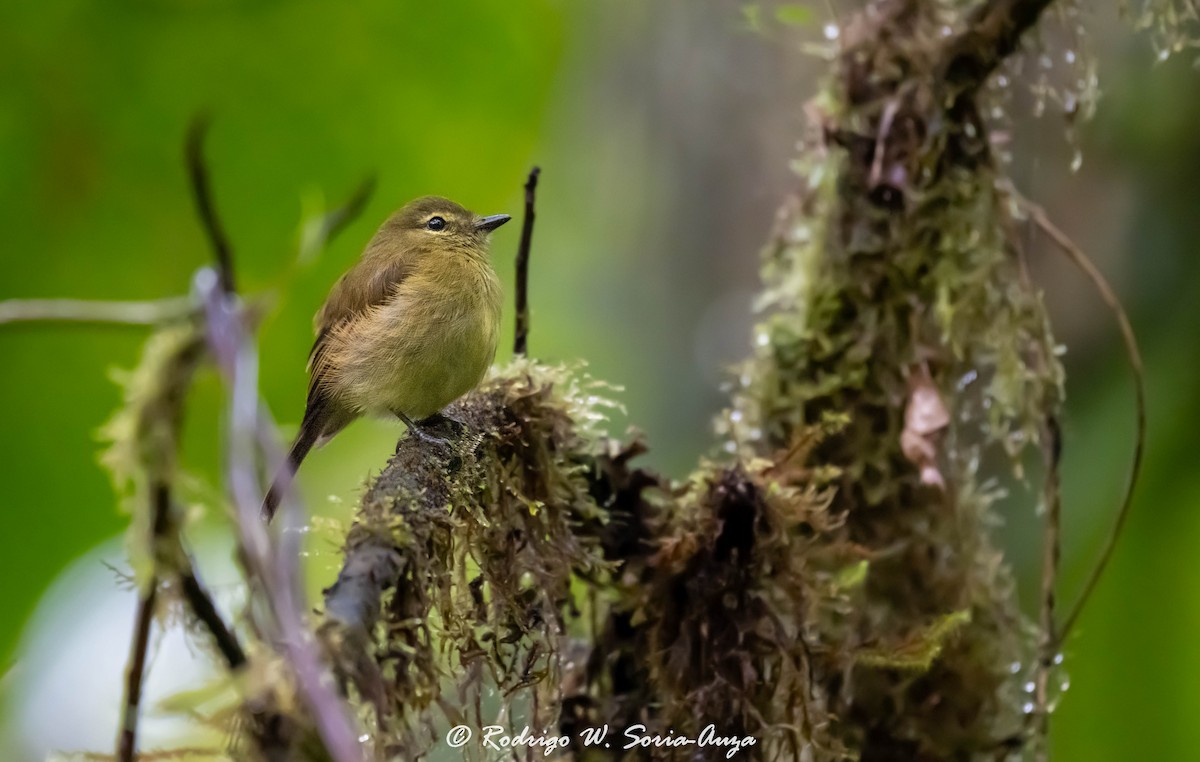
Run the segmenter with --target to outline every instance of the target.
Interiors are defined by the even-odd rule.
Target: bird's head
[[[426,196],[411,201],[392,215],[384,225],[384,230],[398,237],[403,245],[425,250],[438,249],[474,251],[486,251],[487,238],[491,232],[511,219],[509,215],[503,214],[481,216],[446,198],[435,196]]]

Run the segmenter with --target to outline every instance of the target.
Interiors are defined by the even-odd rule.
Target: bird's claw
[[[432,421],[436,422],[436,415],[426,419],[419,425],[405,414],[401,413],[397,413],[398,417],[404,422],[410,433],[426,443],[440,445],[449,447],[452,443],[448,439],[434,435],[425,430],[424,424]]]
[[[410,426],[409,429],[416,437],[427,443],[448,446],[451,444],[449,439],[437,436],[429,433],[420,426]]]

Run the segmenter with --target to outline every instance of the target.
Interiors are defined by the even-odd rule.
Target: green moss
[[[446,410],[452,448],[433,447],[412,438],[402,440],[392,460],[365,495],[361,512],[345,543],[348,557],[385,553],[383,566],[394,579],[369,588],[360,600],[354,578],[346,571],[326,596],[330,616],[323,634],[334,652],[349,660],[363,641],[353,636],[353,627],[372,620],[373,665],[354,667],[360,691],[388,721],[377,743],[415,755],[434,740],[427,735],[428,712],[434,708],[464,715],[477,727],[495,721],[496,698],[501,696],[506,716],[541,727],[554,724],[566,634],[583,610],[573,580],[606,580],[609,569],[596,534],[580,531],[582,525],[604,526],[607,512],[591,497],[587,461],[600,446],[596,429],[610,403],[599,394],[604,390],[575,370],[520,359],[491,375],[480,388]]]
[[[123,389],[123,405],[100,430],[99,438],[108,445],[99,460],[111,475],[120,506],[133,517],[126,539],[127,550],[135,578],[141,583],[148,581],[154,568],[155,553],[161,560],[177,560],[183,551],[174,532],[163,532],[157,547],[152,544],[152,484],[174,485],[179,479],[176,449],[184,406],[183,401],[195,370],[204,355],[204,339],[200,326],[193,320],[163,325],[145,343],[142,356],[136,368],[128,372],[113,371],[113,376]],[[172,520],[177,526],[183,519],[183,515],[173,515]]]
[[[831,411],[846,417],[847,425],[814,451],[812,465],[839,469],[831,510],[845,525],[826,539],[834,556],[852,547],[870,559],[864,587],[828,598],[835,615],[815,619],[809,647],[832,655],[815,676],[826,688],[842,744],[862,752],[900,751],[952,756],[986,754],[1002,739],[1022,735],[1025,719],[1011,664],[1030,660],[1033,631],[1017,611],[1008,569],[987,536],[994,495],[980,487],[979,461],[990,449],[1006,453],[1018,469],[1028,447],[1038,446],[1044,422],[1062,406],[1062,374],[1040,296],[1025,278],[1009,209],[982,121],[970,99],[952,97],[939,81],[933,55],[945,17],[924,5],[899,3],[851,34],[823,94],[814,103],[821,129],[797,164],[805,189],[785,207],[763,263],[764,290],[754,355],[740,369],[732,407],[718,420],[718,430],[740,458],[763,456],[787,447]],[[913,387],[928,378],[950,421],[930,437],[944,488],[924,483],[900,444]],[[961,711],[949,724],[938,709],[922,709],[921,695],[933,695]],[[853,690],[842,685],[850,663],[856,664]],[[943,648],[946,623],[954,623],[952,644]]]

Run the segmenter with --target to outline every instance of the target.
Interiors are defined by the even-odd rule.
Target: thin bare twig
[[[325,215],[321,222],[322,240],[327,244],[333,240],[341,231],[360,215],[365,208],[374,190],[376,183],[375,175],[370,175],[363,180],[352,195],[344,204]]]
[[[1027,715],[1026,724],[1032,731],[1034,758],[1040,761],[1047,759],[1050,717],[1049,683],[1052,669],[1058,656],[1058,640],[1056,628],[1057,589],[1060,569],[1062,528],[1061,509],[1061,457],[1062,453],[1061,398],[1056,396],[1052,405],[1047,406],[1040,430],[1044,469],[1042,499],[1045,516],[1039,616],[1038,655],[1035,672],[1035,711]],[[1005,217],[1008,239],[1015,250],[1021,284],[1028,289],[1034,289],[1025,249],[1010,217]],[[1031,360],[1040,376],[1053,374],[1051,348],[1043,343],[1036,343]]]
[[[195,117],[189,127],[185,151],[185,157],[198,215],[212,246],[223,289],[227,294],[236,291],[230,243],[220,223],[212,196],[210,181],[203,155],[203,143],[209,124],[208,116],[202,114]]]
[[[297,257],[298,262],[303,263],[313,260],[343,230],[362,213],[375,187],[375,178],[372,174],[363,180],[349,199],[341,206],[317,216],[306,219],[303,223]]]
[[[62,322],[105,323],[123,325],[153,325],[172,320],[181,319],[195,312],[194,302],[188,297],[173,297],[158,300],[142,301],[100,301],[65,299],[17,299],[0,301],[0,325],[21,322]]]
[[[528,287],[528,267],[535,214],[535,197],[540,168],[535,166],[531,170],[524,186],[525,198],[523,226],[516,262],[516,320],[514,346],[514,355],[526,355],[529,326]]]
[[[1039,653],[1035,682],[1036,721],[1040,746],[1038,753],[1045,756],[1049,730],[1050,705],[1049,686],[1051,671],[1056,659],[1059,643],[1055,620],[1057,582],[1061,557],[1061,464],[1062,442],[1061,426],[1056,415],[1048,415],[1043,428],[1045,472],[1043,494],[1044,508],[1046,512],[1046,531],[1043,543],[1042,596],[1040,611],[1040,630]]]
[[[236,636],[220,615],[211,597],[198,579],[193,569],[188,569],[179,575],[182,597],[197,618],[211,634],[229,669],[235,670],[246,664],[246,656]]]
[[[144,591],[139,597],[127,669],[125,693],[116,752],[117,762],[133,762],[135,755],[138,721],[150,631],[157,596],[158,576],[153,574]]]
[[[1140,473],[1144,454],[1147,418],[1144,367],[1137,340],[1126,312],[1117,296],[1103,275],[1080,248],[1062,231],[1054,225],[1040,206],[1018,197],[1019,202],[1035,223],[1049,238],[1092,282],[1103,300],[1112,311],[1117,321],[1134,377],[1136,420],[1135,444],[1128,479],[1116,517],[1099,556],[1088,577],[1079,596],[1067,615],[1057,633],[1056,649],[1069,634],[1098,583],[1113,554],[1130,512],[1135,489]]]
[[[133,762],[136,758],[146,756],[137,754],[137,735],[149,645],[149,636],[156,604],[160,577],[157,571],[152,574],[138,600],[126,674],[125,697],[118,734],[116,758],[119,762]],[[220,616],[207,593],[200,584],[191,567],[179,574],[183,599],[201,623],[213,636],[217,646],[230,669],[237,669],[245,664],[246,657],[236,637]],[[163,524],[156,528],[156,541],[168,534],[167,508],[160,513],[156,508],[156,520],[162,517]],[[169,505],[169,492],[159,484],[159,505]]]

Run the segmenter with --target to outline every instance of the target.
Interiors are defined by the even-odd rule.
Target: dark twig
[[[1057,634],[1056,649],[1066,639],[1097,585],[1112,556],[1131,509],[1135,489],[1140,473],[1144,454],[1146,430],[1146,405],[1144,368],[1137,340],[1127,315],[1119,299],[1103,275],[1071,239],[1052,223],[1042,208],[1025,199],[1018,199],[1033,221],[1093,283],[1103,300],[1113,312],[1120,330],[1134,377],[1136,427],[1134,449],[1128,478],[1117,515],[1096,563],[1093,567],[1078,598],[1070,609]]]
[[[182,407],[185,395],[201,354],[199,344],[191,340],[180,347],[167,366],[160,401],[147,409],[155,419],[141,422],[142,429],[161,427],[164,439],[170,444],[169,448],[153,450],[147,465],[150,500],[150,533],[149,542],[155,567],[139,600],[127,672],[126,688],[116,752],[117,762],[133,762],[136,749],[138,722],[150,628],[160,575],[159,566],[169,555],[172,505],[170,486],[175,454],[174,446],[182,419]]]
[[[535,166],[531,170],[524,186],[525,194],[524,217],[521,237],[516,262],[516,320],[514,346],[514,355],[526,355],[529,327],[528,288],[528,268],[535,213],[535,197],[540,168]]]
[[[199,115],[193,119],[188,131],[185,154],[192,189],[198,215],[212,246],[223,290],[227,293],[236,292],[231,247],[219,220],[213,200],[207,168],[203,156],[203,142],[210,122],[206,115]]]
[[[210,596],[191,569],[180,575],[181,594],[196,617],[211,634],[228,667],[234,671],[246,663],[246,657],[235,635],[225,623],[216,608]]]
[[[375,177],[372,175],[365,178],[346,202],[341,206],[305,220],[302,227],[297,257],[297,261],[303,263],[314,259],[343,230],[363,212],[375,187]]]
[[[321,223],[321,234],[323,242],[327,244],[333,240],[341,231],[360,215],[365,208],[374,190],[376,183],[375,175],[370,175],[363,180],[346,203],[325,215]]]
[[[135,755],[138,719],[150,632],[157,595],[158,580],[156,575],[152,575],[139,599],[136,613],[133,639],[131,645],[126,678],[125,697],[118,737],[116,755],[117,762],[133,762]]]
[[[159,577],[156,571],[147,583],[145,591],[139,598],[127,672],[126,695],[118,739],[117,762],[131,762],[135,759],[137,730],[149,641],[149,634],[156,602]],[[236,637],[222,619],[210,597],[198,580],[189,560],[185,559],[185,569],[179,573],[182,597],[197,618],[213,636],[217,646],[230,669],[237,669],[246,663],[246,657]],[[168,538],[171,528],[170,516],[171,506],[169,485],[160,482],[155,489],[154,523],[152,542],[158,545]]]
[[[971,93],[978,90],[1001,63],[1015,51],[1023,34],[1031,28],[1053,0],[986,0],[967,19],[964,31],[949,41],[943,50],[941,71],[945,82],[959,93]]]

